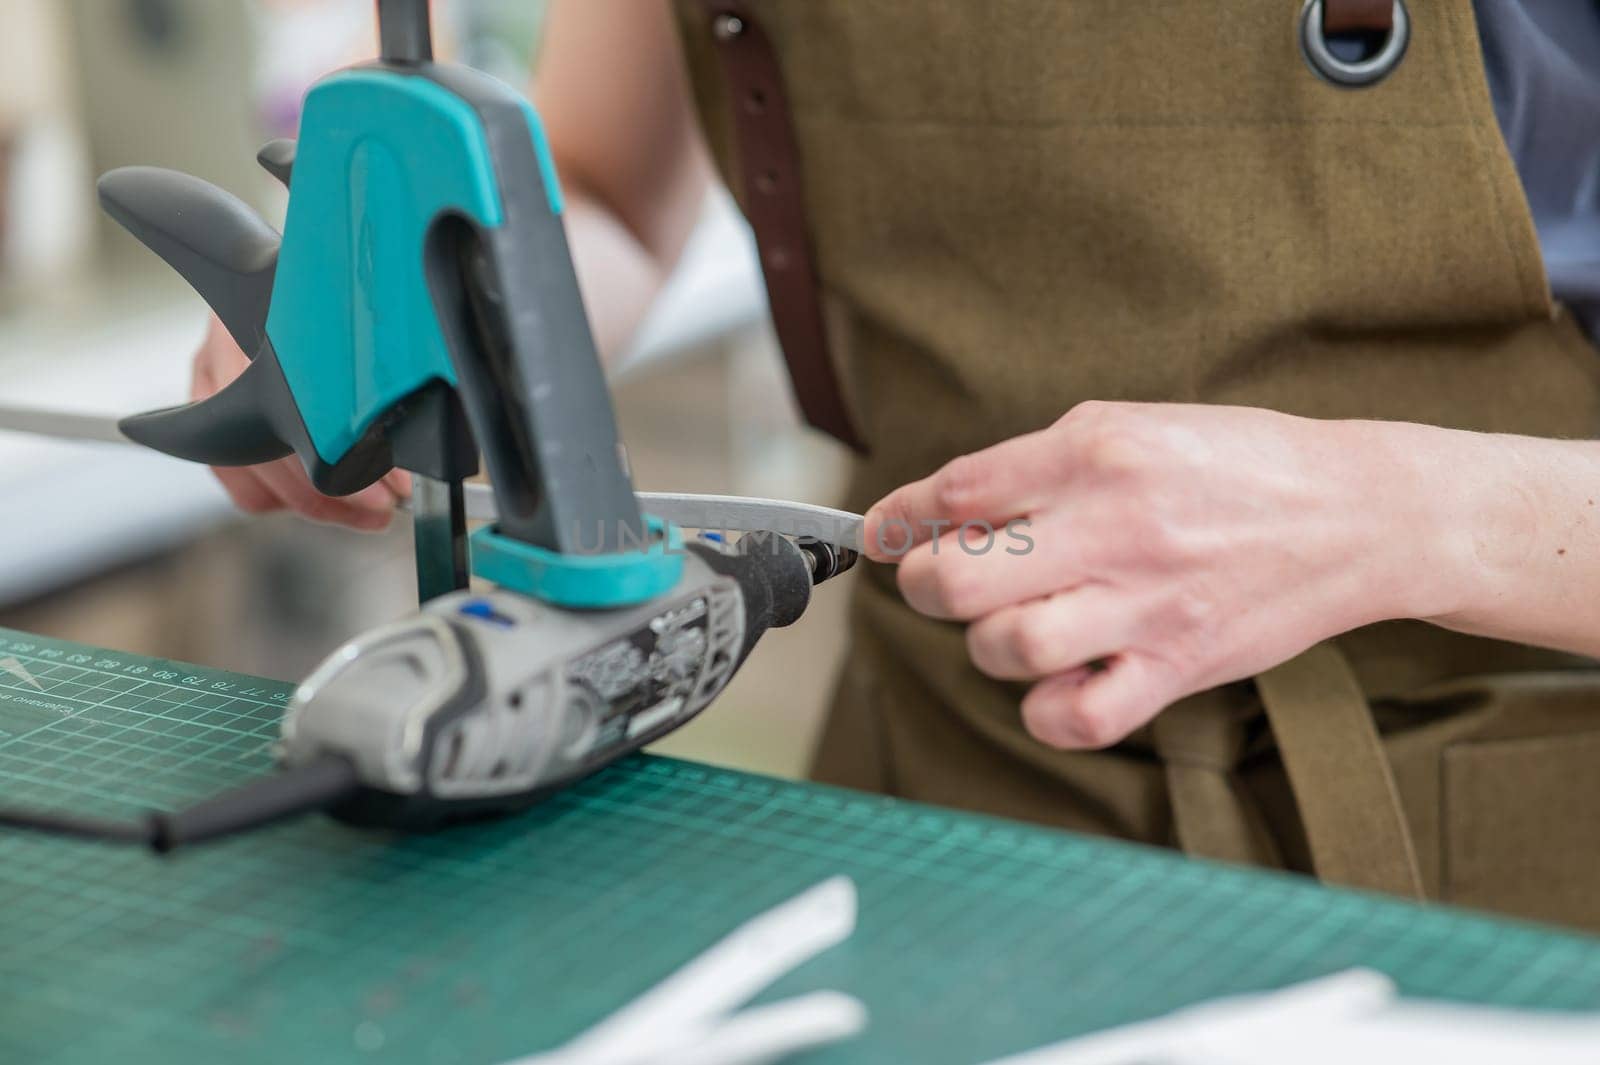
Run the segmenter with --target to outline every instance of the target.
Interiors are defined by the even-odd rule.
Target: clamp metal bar
[[[387,62],[406,63],[428,62],[434,59],[430,18],[430,0],[378,0],[378,15],[381,58]]]
[[[861,550],[863,516],[831,507],[776,499],[714,494],[654,492],[636,492],[641,511],[683,527],[714,532],[775,532],[792,536],[808,536],[838,546]],[[487,484],[466,484],[465,491],[467,518],[476,521],[495,521],[497,516],[494,494]]]
[[[467,513],[462,482],[445,481],[414,474],[411,504],[419,604],[467,587],[470,581],[470,564],[467,531]]]
[[[776,532],[793,536],[809,536],[837,546],[861,550],[863,516],[825,506],[776,499],[716,494],[637,492],[640,510],[686,528],[717,532]],[[118,416],[79,413],[0,405],[0,431],[13,430],[77,441],[132,443],[118,429]],[[448,500],[434,494],[445,487],[443,483],[415,476],[412,509],[417,518],[419,553],[425,538],[439,537],[451,546],[451,562],[430,568],[441,580],[452,579],[459,557],[454,546],[458,533],[453,517],[445,524],[431,524],[424,530],[423,514],[429,514],[435,523],[450,510]],[[462,520],[495,521],[499,515],[491,486],[471,483],[460,486]],[[464,544],[464,525],[459,531]]]
[[[118,415],[96,414],[4,405],[0,405],[0,431],[14,431],[73,441],[133,444],[120,430]]]

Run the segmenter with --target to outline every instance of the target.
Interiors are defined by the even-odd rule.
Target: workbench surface
[[[663,759],[635,757],[517,818],[412,839],[353,830],[318,816],[166,860],[111,846],[0,835],[0,1062],[52,1063],[497,1062],[559,1043],[646,988],[746,918],[837,872],[852,875],[861,891],[860,927],[852,939],[787,977],[768,997],[832,987],[860,996],[872,1012],[865,1036],[803,1061],[969,1063],[1227,993],[1269,988],[1360,964],[1390,972],[1407,993],[1522,1006],[1600,1009],[1600,940],[1316,887],[1305,880],[1187,861],[1164,852]],[[117,816],[181,804],[270,768],[267,748],[291,686],[0,631],[0,799]]]

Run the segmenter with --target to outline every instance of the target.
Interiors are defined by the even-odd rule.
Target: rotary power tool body
[[[329,811],[351,822],[416,829],[521,808],[678,728],[719,695],[766,629],[791,624],[806,609],[814,580],[826,577],[837,553],[775,535],[753,534],[730,546],[709,542],[686,545],[684,575],[672,592],[630,607],[585,612],[562,609],[510,591],[459,591],[431,601],[416,615],[363,635],[341,647],[299,686],[284,720],[280,757],[289,769],[333,758],[348,760],[360,785]]]

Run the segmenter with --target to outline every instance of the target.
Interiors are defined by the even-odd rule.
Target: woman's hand
[[[314,489],[298,458],[293,456],[253,467],[212,468],[214,473],[236,505],[244,512],[258,514],[287,508],[313,520],[369,531],[383,530],[389,523],[400,500],[410,497],[410,478],[404,471],[391,471],[382,480],[348,497],[328,497]],[[249,361],[220,322],[213,316],[205,338],[194,359],[191,398],[197,400],[208,397],[242,373]]]
[[[1429,435],[1445,431],[1396,423],[1313,421],[1254,408],[1086,402],[1046,429],[952,461],[932,476],[892,492],[869,512],[864,537],[868,556],[899,563],[898,582],[910,606],[932,617],[971,622],[966,639],[975,666],[995,678],[1036,681],[1021,708],[1032,735],[1057,747],[1102,747],[1116,742],[1185,695],[1261,672],[1330,636],[1385,618],[1442,615],[1458,606],[1431,590],[1448,587],[1475,545],[1444,518],[1447,502],[1429,494]]]

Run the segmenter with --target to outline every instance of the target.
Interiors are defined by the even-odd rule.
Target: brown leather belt
[[[751,4],[737,0],[704,0],[708,31],[714,36],[732,106],[732,128],[743,208],[755,234],[773,322],[788,368],[798,405],[807,422],[860,451],[866,450],[845,403],[836,367],[830,357],[820,302],[818,279],[802,193],[800,160],[782,73],[771,43],[751,12]]]
[[[1324,0],[1323,11],[1323,32],[1329,35],[1364,33],[1384,35],[1392,31],[1394,15],[1394,0]]]

